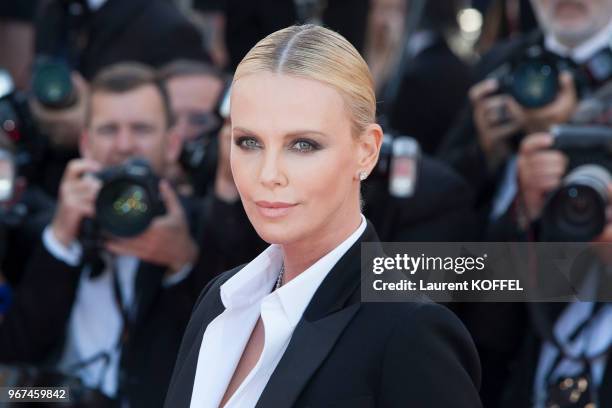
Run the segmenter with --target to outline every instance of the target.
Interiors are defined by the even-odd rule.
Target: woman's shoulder
[[[409,322],[412,329],[417,326],[434,327],[439,325],[456,327],[460,330],[466,330],[461,322],[454,313],[444,306],[436,303],[426,298],[423,298],[408,302],[369,302],[361,304],[361,311],[370,318],[375,319],[388,326],[395,327],[406,327]]]
[[[390,400],[399,399],[406,386],[405,381],[397,380],[410,375],[410,381],[419,393],[424,393],[421,400],[431,402],[435,406],[480,407],[478,391],[481,381],[481,371],[479,357],[473,341],[466,328],[453,312],[444,306],[428,301],[402,303],[361,304],[363,312],[370,315],[367,319],[371,323],[376,315],[386,327],[378,327],[381,336],[377,339],[384,344],[378,357],[384,374],[381,383],[384,395],[395,396]],[[440,386],[442,377],[449,395],[433,395],[428,392]]]

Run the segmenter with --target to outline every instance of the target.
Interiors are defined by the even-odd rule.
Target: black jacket
[[[71,61],[86,79],[91,79],[101,68],[118,62],[135,61],[156,67],[180,58],[186,59],[207,60],[207,56],[203,49],[201,36],[196,29],[189,21],[172,3],[166,0],[108,0],[100,9],[93,12],[89,21],[79,30],[80,38],[79,43],[68,47],[77,48],[76,57],[77,61]],[[66,41],[61,38],[61,28],[64,20],[61,1],[51,0],[43,7],[36,25],[36,53],[65,56],[67,51],[61,47]]]
[[[431,303],[360,303],[360,242],[379,241],[370,223],[365,232],[332,269],[312,298],[294,332],[288,346],[260,398],[257,407],[285,408],[290,407],[465,407],[473,408],[481,406],[477,391],[480,381],[479,361],[473,344],[463,325],[444,307]],[[207,325],[223,311],[219,287],[242,268],[238,267],[223,274],[208,285],[198,300],[181,346],[165,405],[169,408],[188,407],[190,403],[201,342]]]
[[[473,110],[470,102],[466,98],[465,107],[444,139],[438,151],[437,156],[455,168],[475,189],[477,196],[477,203],[480,207],[488,205],[494,193],[495,188],[504,166],[493,169],[489,169],[483,152],[479,144],[477,130],[473,120]],[[497,45],[488,52],[474,69],[472,83],[475,84],[483,80],[494,70],[512,58],[514,58],[529,46],[540,41],[541,36],[538,32],[528,35],[524,35]]]
[[[429,154],[435,154],[444,136],[448,131],[458,113],[463,106],[470,82],[470,71],[468,66],[453,53],[442,36],[438,34],[431,34],[436,36],[431,45],[409,61],[402,76],[394,103],[389,109],[389,124],[394,132],[413,137],[419,142],[423,151]]]
[[[226,204],[209,196],[204,202],[199,231],[200,257],[187,278],[172,286],[165,288],[162,283],[166,267],[143,262],[139,263],[134,289],[136,312],[129,324],[127,334],[122,343],[119,385],[120,393],[128,399],[131,407],[159,407],[163,402],[182,337],[194,304],[203,287],[225,268],[231,267],[252,257],[261,248],[261,241],[256,236],[244,213],[240,203]],[[41,245],[32,256],[23,280],[17,292],[15,303],[0,326],[0,363],[29,363],[39,365],[47,365],[62,347],[65,340],[65,333],[75,299],[83,265],[73,267],[55,258]],[[194,215],[194,208],[186,208],[186,213]]]
[[[424,155],[418,163],[416,188],[412,197],[406,198],[392,197],[389,192],[387,180],[373,175],[363,183],[364,214],[372,222],[382,241],[386,242],[451,241],[475,241],[479,236],[479,227],[476,222],[472,188],[453,169],[440,161]]]

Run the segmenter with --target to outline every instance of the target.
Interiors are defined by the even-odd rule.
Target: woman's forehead
[[[232,87],[231,104],[231,117],[233,127],[252,129],[254,127],[283,129],[287,132],[299,129],[308,129],[317,130],[325,133],[342,131],[343,128],[350,129],[350,122],[343,98],[338,91],[331,86],[319,81],[283,74],[262,72],[245,76],[236,81]]]

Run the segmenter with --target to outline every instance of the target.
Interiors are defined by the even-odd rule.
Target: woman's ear
[[[383,138],[383,131],[379,124],[371,124],[363,131],[358,141],[358,145],[357,156],[358,160],[357,164],[359,173],[364,172],[366,173],[366,177],[371,173],[377,162]]]

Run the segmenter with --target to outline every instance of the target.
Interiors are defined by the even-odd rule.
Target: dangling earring
[[[368,177],[368,173],[365,171],[360,171],[359,174],[359,180],[362,181],[363,181]]]

